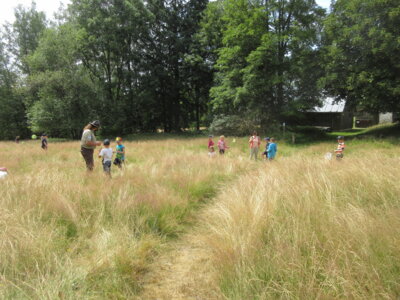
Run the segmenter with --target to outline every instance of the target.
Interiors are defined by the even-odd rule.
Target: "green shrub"
[[[257,128],[257,125],[255,121],[250,119],[235,115],[217,115],[213,120],[209,128],[210,133],[216,134],[220,134],[240,136],[249,135],[253,130]]]

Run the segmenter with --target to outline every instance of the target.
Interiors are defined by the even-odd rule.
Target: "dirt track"
[[[224,299],[219,291],[210,260],[206,250],[204,246],[190,234],[186,234],[178,241],[173,243],[168,250],[155,259],[154,263],[150,267],[149,272],[143,277],[143,290],[137,299],[194,299],[198,300],[203,299]]]

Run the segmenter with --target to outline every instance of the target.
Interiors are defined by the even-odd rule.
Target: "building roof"
[[[345,100],[341,100],[337,101],[332,97],[327,97],[322,100],[322,106],[317,106],[310,110],[309,112],[323,113],[342,113],[344,110],[346,102]]]

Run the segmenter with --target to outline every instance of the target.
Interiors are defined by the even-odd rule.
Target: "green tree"
[[[153,0],[148,2],[148,7],[155,18],[150,27],[150,37],[152,41],[146,50],[150,55],[147,63],[149,67],[152,80],[158,83],[157,90],[157,101],[161,107],[160,122],[165,131],[178,131],[189,125],[194,120],[199,128],[200,115],[204,110],[203,100],[204,92],[200,86],[199,75],[209,76],[203,65],[199,60],[201,56],[194,45],[196,41],[194,36],[198,30],[202,13],[206,6],[208,0],[192,0],[188,1],[178,0]]]
[[[36,4],[33,0],[29,9],[21,5],[18,5],[15,10],[15,20],[12,25],[8,24],[6,27],[8,32],[8,51],[13,54],[16,60],[15,63],[24,74],[29,74],[30,72],[29,67],[26,61],[26,57],[34,52],[39,42],[41,36],[47,25],[46,17],[44,12],[40,12],[36,10]]]
[[[44,33],[35,52],[28,56],[27,61],[31,74],[28,78],[28,87],[31,94],[37,95],[37,99],[28,107],[28,116],[31,128],[35,132],[41,132],[45,131],[50,135],[55,136],[75,138],[79,137],[83,126],[90,119],[98,115],[95,88],[87,72],[83,67],[79,59],[78,51],[79,31],[70,24],[65,24],[55,28],[47,29]]]
[[[107,129],[111,131],[127,128],[130,132],[134,130],[153,130],[161,126],[165,131],[178,130],[188,125],[193,118],[193,103],[199,103],[199,93],[190,90],[196,80],[192,80],[189,85],[187,69],[194,68],[193,59],[185,59],[190,52],[193,36],[197,30],[202,10],[205,8],[207,1],[159,0],[151,0],[144,2],[140,0],[116,1],[74,0],[70,8],[71,14],[71,22],[75,22],[82,30],[81,53],[83,63],[100,85],[104,93],[99,95],[104,108],[101,115]]]
[[[214,111],[232,114],[245,114],[262,122],[269,122],[275,119],[284,119],[284,115],[288,110],[311,107],[318,102],[319,91],[317,83],[319,78],[322,74],[322,68],[318,65],[320,28],[324,15],[324,10],[316,5],[314,1],[275,0],[263,1],[225,0],[223,20],[227,23],[223,32],[223,46],[219,49],[217,65],[218,72],[215,78],[216,85],[211,90]]]
[[[18,87],[18,79],[17,72],[13,69],[11,56],[6,49],[6,42],[1,35],[0,44],[0,118],[0,139],[12,139],[17,136],[26,137],[30,134],[27,128],[27,121],[25,115],[25,106],[23,102],[23,98]]]
[[[200,31],[202,18],[207,17],[207,15],[204,11],[207,5],[207,1],[190,1],[186,7],[188,17],[184,28],[188,28],[187,38],[189,46],[185,50],[182,73],[184,74],[182,80],[184,83],[183,91],[184,109],[187,115],[185,120],[188,125],[193,119],[195,127],[199,132],[201,123],[201,117],[207,113],[208,99],[209,90],[212,84],[213,70],[212,66],[213,56],[213,51],[208,47],[207,39],[205,39],[204,32]]]
[[[0,134],[0,138],[13,138],[17,135],[24,137],[29,136],[29,132],[26,113],[26,107],[36,99],[36,95],[30,94],[26,88],[26,80],[31,71],[27,62],[27,57],[34,52],[47,25],[45,14],[37,11],[35,2],[32,2],[30,8],[26,8],[20,5],[15,9],[15,20],[13,24],[6,24],[2,33],[1,48],[1,84],[1,99],[0,101],[2,109],[0,115],[3,130],[3,134]]]
[[[139,57],[135,43],[141,31],[141,26],[145,23],[146,13],[141,0],[119,1],[108,0],[104,1],[92,0],[73,0],[70,9],[70,22],[75,23],[80,29],[79,52],[84,66],[90,72],[94,82],[99,85],[98,106],[101,110],[100,117],[106,131],[113,131],[128,126],[127,116],[134,117],[134,83],[138,74],[137,61]],[[130,111],[125,109],[130,106]],[[127,106],[127,101],[131,102]]]
[[[225,23],[222,18],[223,12],[223,1],[219,0],[213,2],[209,2],[205,10],[202,9],[201,20],[197,23],[199,27],[191,42],[189,53],[185,55],[184,64],[188,98],[191,102],[192,106],[190,110],[193,116],[190,118],[195,120],[196,128],[199,131],[201,123],[208,126],[212,119],[212,115],[210,110],[209,91],[213,84],[213,78],[216,71],[215,65],[218,58],[218,50],[222,45],[222,33]]]
[[[338,0],[334,5],[331,13],[325,22],[326,54],[326,76],[323,81],[327,93],[334,96],[347,99],[348,103],[372,112],[383,111],[400,111],[400,39],[400,2],[395,0],[370,0],[366,1],[358,0]]]

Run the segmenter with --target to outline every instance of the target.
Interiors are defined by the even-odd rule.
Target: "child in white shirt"
[[[4,178],[8,175],[7,168],[4,167],[0,167],[0,179],[3,178]]]
[[[113,151],[110,147],[110,141],[109,139],[105,139],[103,143],[103,144],[105,148],[102,148],[99,153],[99,158],[102,158],[103,169],[106,175],[110,176],[111,178],[111,165],[112,161]]]

